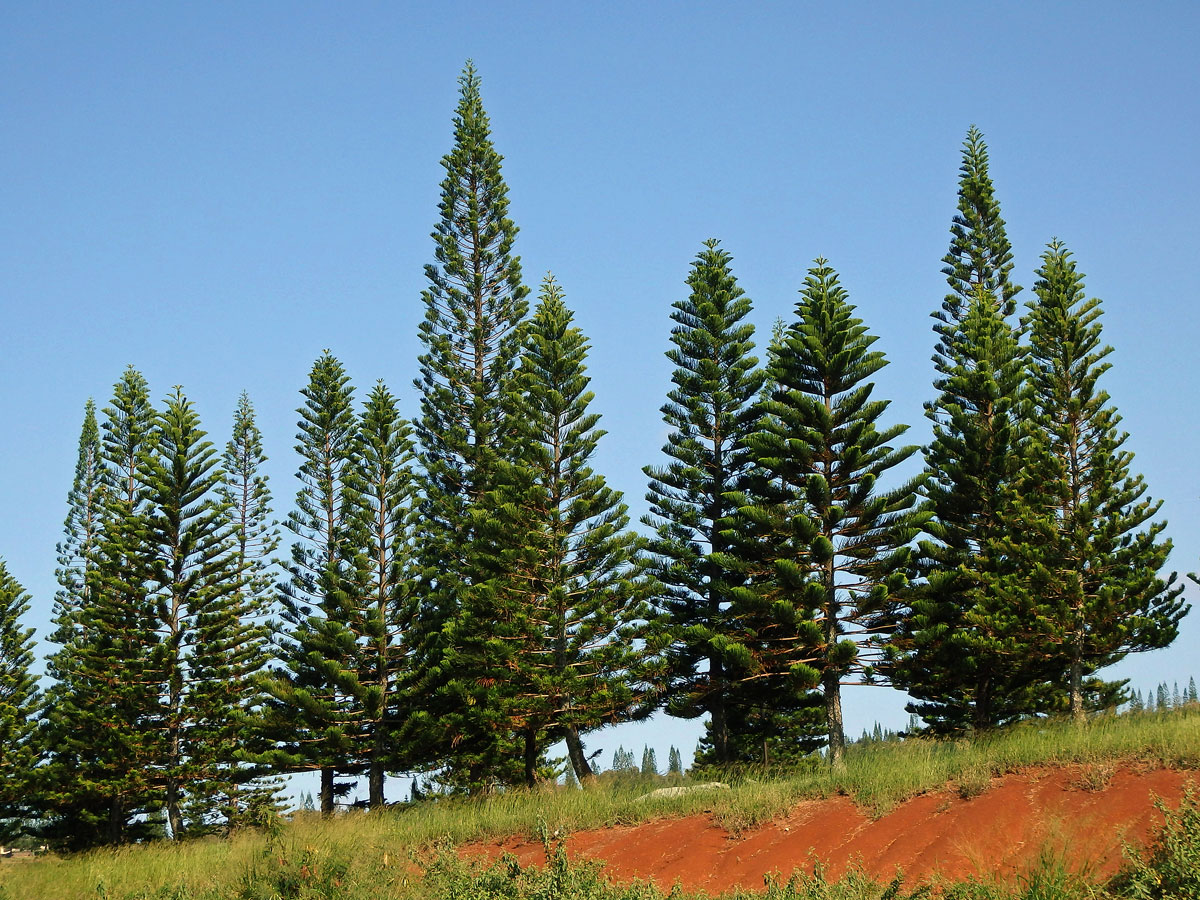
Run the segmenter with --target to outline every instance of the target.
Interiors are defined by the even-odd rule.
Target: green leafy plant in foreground
[[[1194,782],[1186,786],[1181,803],[1177,810],[1171,810],[1160,798],[1155,804],[1164,817],[1164,826],[1154,843],[1141,853],[1127,849],[1128,862],[1112,885],[1119,895],[1140,900],[1167,898],[1174,900],[1195,900],[1200,897],[1200,794]]]

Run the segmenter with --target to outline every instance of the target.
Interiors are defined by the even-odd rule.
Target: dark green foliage
[[[928,476],[924,490],[933,518],[925,528],[934,540],[921,543],[922,566],[928,580],[911,597],[911,612],[895,645],[899,652],[888,668],[895,682],[917,699],[911,707],[938,731],[996,725],[1036,709],[1038,686],[1049,677],[1049,666],[1034,649],[1043,645],[1050,611],[1037,583],[1044,569],[1039,554],[1053,533],[1053,522],[1041,494],[1047,476],[1045,454],[1031,427],[1023,350],[1009,321],[1018,288],[1010,282],[1011,252],[989,178],[986,145],[973,127],[964,146],[958,209],[944,271],[952,290],[935,316],[938,339],[935,355],[937,399],[925,405],[933,426],[933,440],[924,453]]]
[[[913,511],[920,478],[883,490],[878,479],[917,451],[915,445],[895,449],[890,445],[908,426],[876,427],[889,402],[872,399],[872,376],[887,363],[882,352],[870,349],[876,339],[856,317],[835,272],[820,258],[809,272],[796,307],[796,319],[777,341],[769,366],[770,393],[762,403],[761,428],[746,441],[755,459],[762,501],[746,507],[746,534],[753,536],[745,554],[755,556],[761,575],[745,592],[762,617],[761,671],[779,683],[812,681],[809,668],[820,676],[831,762],[840,763],[844,749],[840,686],[845,679],[869,677],[880,645],[897,626],[897,592],[904,587],[912,564],[910,546],[927,516]]]
[[[511,561],[513,524],[498,503],[501,461],[509,456],[511,433],[503,400],[510,392],[527,304],[518,258],[511,251],[518,229],[508,217],[507,189],[480,95],[480,79],[469,62],[459,81],[460,97],[454,120],[454,147],[441,161],[447,173],[441,185],[440,220],[433,233],[436,263],[425,268],[430,287],[422,294],[426,312],[419,334],[426,351],[419,357],[420,416],[414,424],[420,447],[422,528],[417,548],[422,592],[416,644],[417,668],[423,675],[417,692],[427,701],[409,719],[409,730],[418,736],[428,764],[447,763],[446,782],[469,790],[518,781],[523,767],[505,711],[504,682],[523,628],[510,604],[506,567]]]
[[[1120,418],[1098,380],[1111,366],[1106,360],[1112,349],[1102,343],[1100,300],[1085,298],[1083,278],[1065,246],[1055,240],[1043,254],[1028,317],[1031,380],[1038,419],[1053,467],[1047,493],[1052,499],[1056,527],[1043,590],[1054,598],[1063,673],[1057,684],[1075,718],[1084,716],[1084,676],[1135,651],[1165,647],[1176,637],[1178,621],[1187,612],[1172,574],[1166,581],[1157,576],[1169,556],[1172,542],[1162,537],[1165,521],[1150,522],[1162,504],[1144,497],[1146,487],[1140,475],[1131,475],[1132,452],[1122,449],[1127,435],[1118,430]]]
[[[266,629],[256,618],[260,612],[246,595],[245,568],[230,507],[220,498],[226,481],[215,447],[208,441],[191,403],[178,387],[167,399],[157,422],[155,452],[146,458],[144,478],[150,509],[146,525],[146,551],[150,564],[148,583],[158,622],[157,664],[162,710],[160,761],[156,786],[161,788],[168,827],[172,836],[236,823],[245,812],[237,798],[241,787],[254,773],[237,762],[243,740],[253,745],[247,717],[259,699],[255,677],[265,665]]]
[[[145,379],[130,366],[115,386],[111,405],[104,410],[101,450],[103,482],[95,543],[77,611],[60,614],[58,635],[66,640],[48,661],[48,673],[56,680],[47,691],[40,741],[47,751],[45,764],[38,770],[43,810],[50,835],[71,846],[124,842],[149,832],[153,826],[145,816],[161,807],[161,795],[152,795],[151,775],[161,758],[160,666],[156,614],[146,587],[151,568],[145,550],[150,509],[145,481],[146,461],[154,451],[155,417]],[[71,621],[70,636],[62,627]]]
[[[510,716],[525,745],[525,782],[532,784],[537,759],[545,745],[565,737],[572,764],[581,779],[590,775],[579,735],[598,727],[648,714],[658,699],[637,678],[643,655],[634,643],[635,625],[649,613],[645,600],[653,586],[644,576],[637,535],[627,529],[628,518],[622,498],[590,467],[602,432],[597,414],[587,411],[592,398],[585,366],[588,344],[566,305],[560,288],[549,275],[541,287],[538,307],[529,325],[511,400],[520,464],[509,467],[513,501],[520,522],[511,574],[509,609],[526,630],[511,681]]]
[[[282,587],[283,616],[288,632],[278,635],[280,662],[266,686],[273,699],[268,705],[268,726],[276,741],[276,748],[261,760],[281,771],[314,770],[321,771],[321,811],[331,814],[337,789],[335,771],[348,771],[353,753],[354,726],[348,700],[358,691],[356,637],[350,626],[351,610],[346,591],[354,550],[347,544],[353,525],[343,482],[354,447],[358,424],[353,408],[353,389],[341,363],[326,350],[314,363],[300,406],[296,450],[301,459],[296,507],[286,522],[298,539],[292,547],[289,581]]]
[[[710,715],[715,762],[728,763],[733,685],[747,674],[750,660],[738,612],[731,607],[730,590],[744,579],[736,561],[728,559],[736,504],[728,495],[743,488],[752,463],[743,441],[757,426],[756,398],[764,382],[752,352],[754,327],[746,320],[752,306],[731,272],[731,256],[710,239],[695,260],[688,278],[689,296],[673,304],[672,348],[666,354],[675,367],[667,403],[661,409],[670,432],[663,450],[670,460],[665,467],[648,467],[650,513],[643,521],[655,531],[650,547],[655,559],[654,574],[664,587],[661,615],[654,620],[651,646],[666,650],[667,713],[688,718]]]
[[[38,757],[34,737],[40,700],[36,677],[31,671],[34,655],[33,629],[21,627],[21,619],[30,610],[30,597],[8,570],[4,561],[0,559],[0,839],[7,844],[17,834],[21,820],[29,817],[33,804],[34,766]]]
[[[399,416],[395,398],[381,381],[369,395],[359,423],[355,450],[344,477],[352,534],[353,587],[348,591],[349,625],[356,639],[357,688],[352,701],[358,720],[356,744],[358,757],[364,761],[368,774],[370,807],[379,809],[384,803],[384,772],[397,761],[391,737],[397,722],[407,714],[407,686],[411,681],[408,644],[414,611],[413,541],[416,522],[414,515],[413,445],[410,424]]]

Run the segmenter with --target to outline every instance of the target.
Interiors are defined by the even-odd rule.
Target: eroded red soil
[[[1044,851],[1059,853],[1075,867],[1100,875],[1112,874],[1120,865],[1122,842],[1143,845],[1162,823],[1153,802],[1156,795],[1177,806],[1189,774],[1172,770],[1117,770],[1107,781],[1092,770],[1072,767],[1024,772],[995,779],[988,790],[967,800],[948,790],[916,796],[878,819],[872,819],[846,797],[801,802],[786,818],[733,836],[704,815],[578,832],[567,839],[567,855],[605,861],[607,873],[616,880],[650,879],[665,890],[677,881],[686,889],[715,893],[737,887],[762,888],[764,875],[773,872],[785,877],[796,869],[811,871],[814,860],[821,860],[829,877],[838,877],[856,860],[873,876],[889,880],[900,868],[909,884],[935,874],[955,880],[973,875],[1016,874],[1033,865]],[[545,859],[541,845],[512,839],[474,849],[491,859],[510,852],[525,864],[539,864]]]

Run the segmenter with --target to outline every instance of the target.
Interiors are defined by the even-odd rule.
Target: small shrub
[[[1104,790],[1109,784],[1116,771],[1117,766],[1112,760],[1098,763],[1089,763],[1081,766],[1078,774],[1071,782],[1072,786],[1082,791],[1096,792]]]
[[[1154,803],[1164,817],[1164,826],[1155,841],[1141,855],[1127,852],[1128,862],[1110,886],[1121,895],[1138,900],[1200,900],[1200,797],[1194,784],[1187,784],[1179,809],[1173,811],[1160,799]]]

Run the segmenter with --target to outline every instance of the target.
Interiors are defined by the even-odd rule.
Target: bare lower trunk
[[[1075,625],[1072,643],[1072,652],[1070,670],[1070,685],[1069,689],[1070,711],[1072,717],[1076,723],[1083,724],[1086,719],[1083,704],[1082,683],[1084,627],[1082,605],[1082,600],[1076,600]],[[1082,594],[1082,586],[1077,587],[1077,593]]]
[[[992,724],[992,685],[990,677],[982,676],[977,684],[977,689],[972,721],[973,728],[977,731],[987,730]]]
[[[372,810],[383,808],[385,804],[384,787],[385,775],[384,771],[382,739],[377,737],[370,764],[368,777],[369,797],[369,806]]]
[[[1082,662],[1077,651],[1073,656],[1070,668],[1070,712],[1073,719],[1078,725],[1086,722],[1086,715],[1084,709],[1082,691]]]
[[[183,839],[183,821],[180,808],[180,794],[177,779],[171,776],[166,786],[166,806],[168,821],[172,839],[177,841]]]
[[[327,766],[320,769],[320,809],[322,816],[330,816],[334,810],[334,781],[335,773],[333,768]]]
[[[595,778],[594,773],[585,755],[583,745],[577,729],[573,726],[568,726],[565,730],[565,738],[569,759],[578,779],[582,784],[586,779]]]
[[[524,764],[525,778],[527,786],[533,788],[536,784],[536,772],[538,752],[535,730],[527,730],[524,736]]]
[[[111,844],[119,844],[124,843],[126,822],[124,803],[121,797],[113,798],[110,806],[106,832],[107,841]]]
[[[827,722],[829,761],[832,767],[839,768],[844,767],[845,741],[840,690],[840,680],[837,672],[828,670],[822,678]]]
[[[710,678],[714,687],[714,692],[709,705],[711,718],[710,733],[714,756],[719,764],[725,764],[730,762],[728,718],[724,686],[723,672],[720,660],[712,659],[710,663]]]

